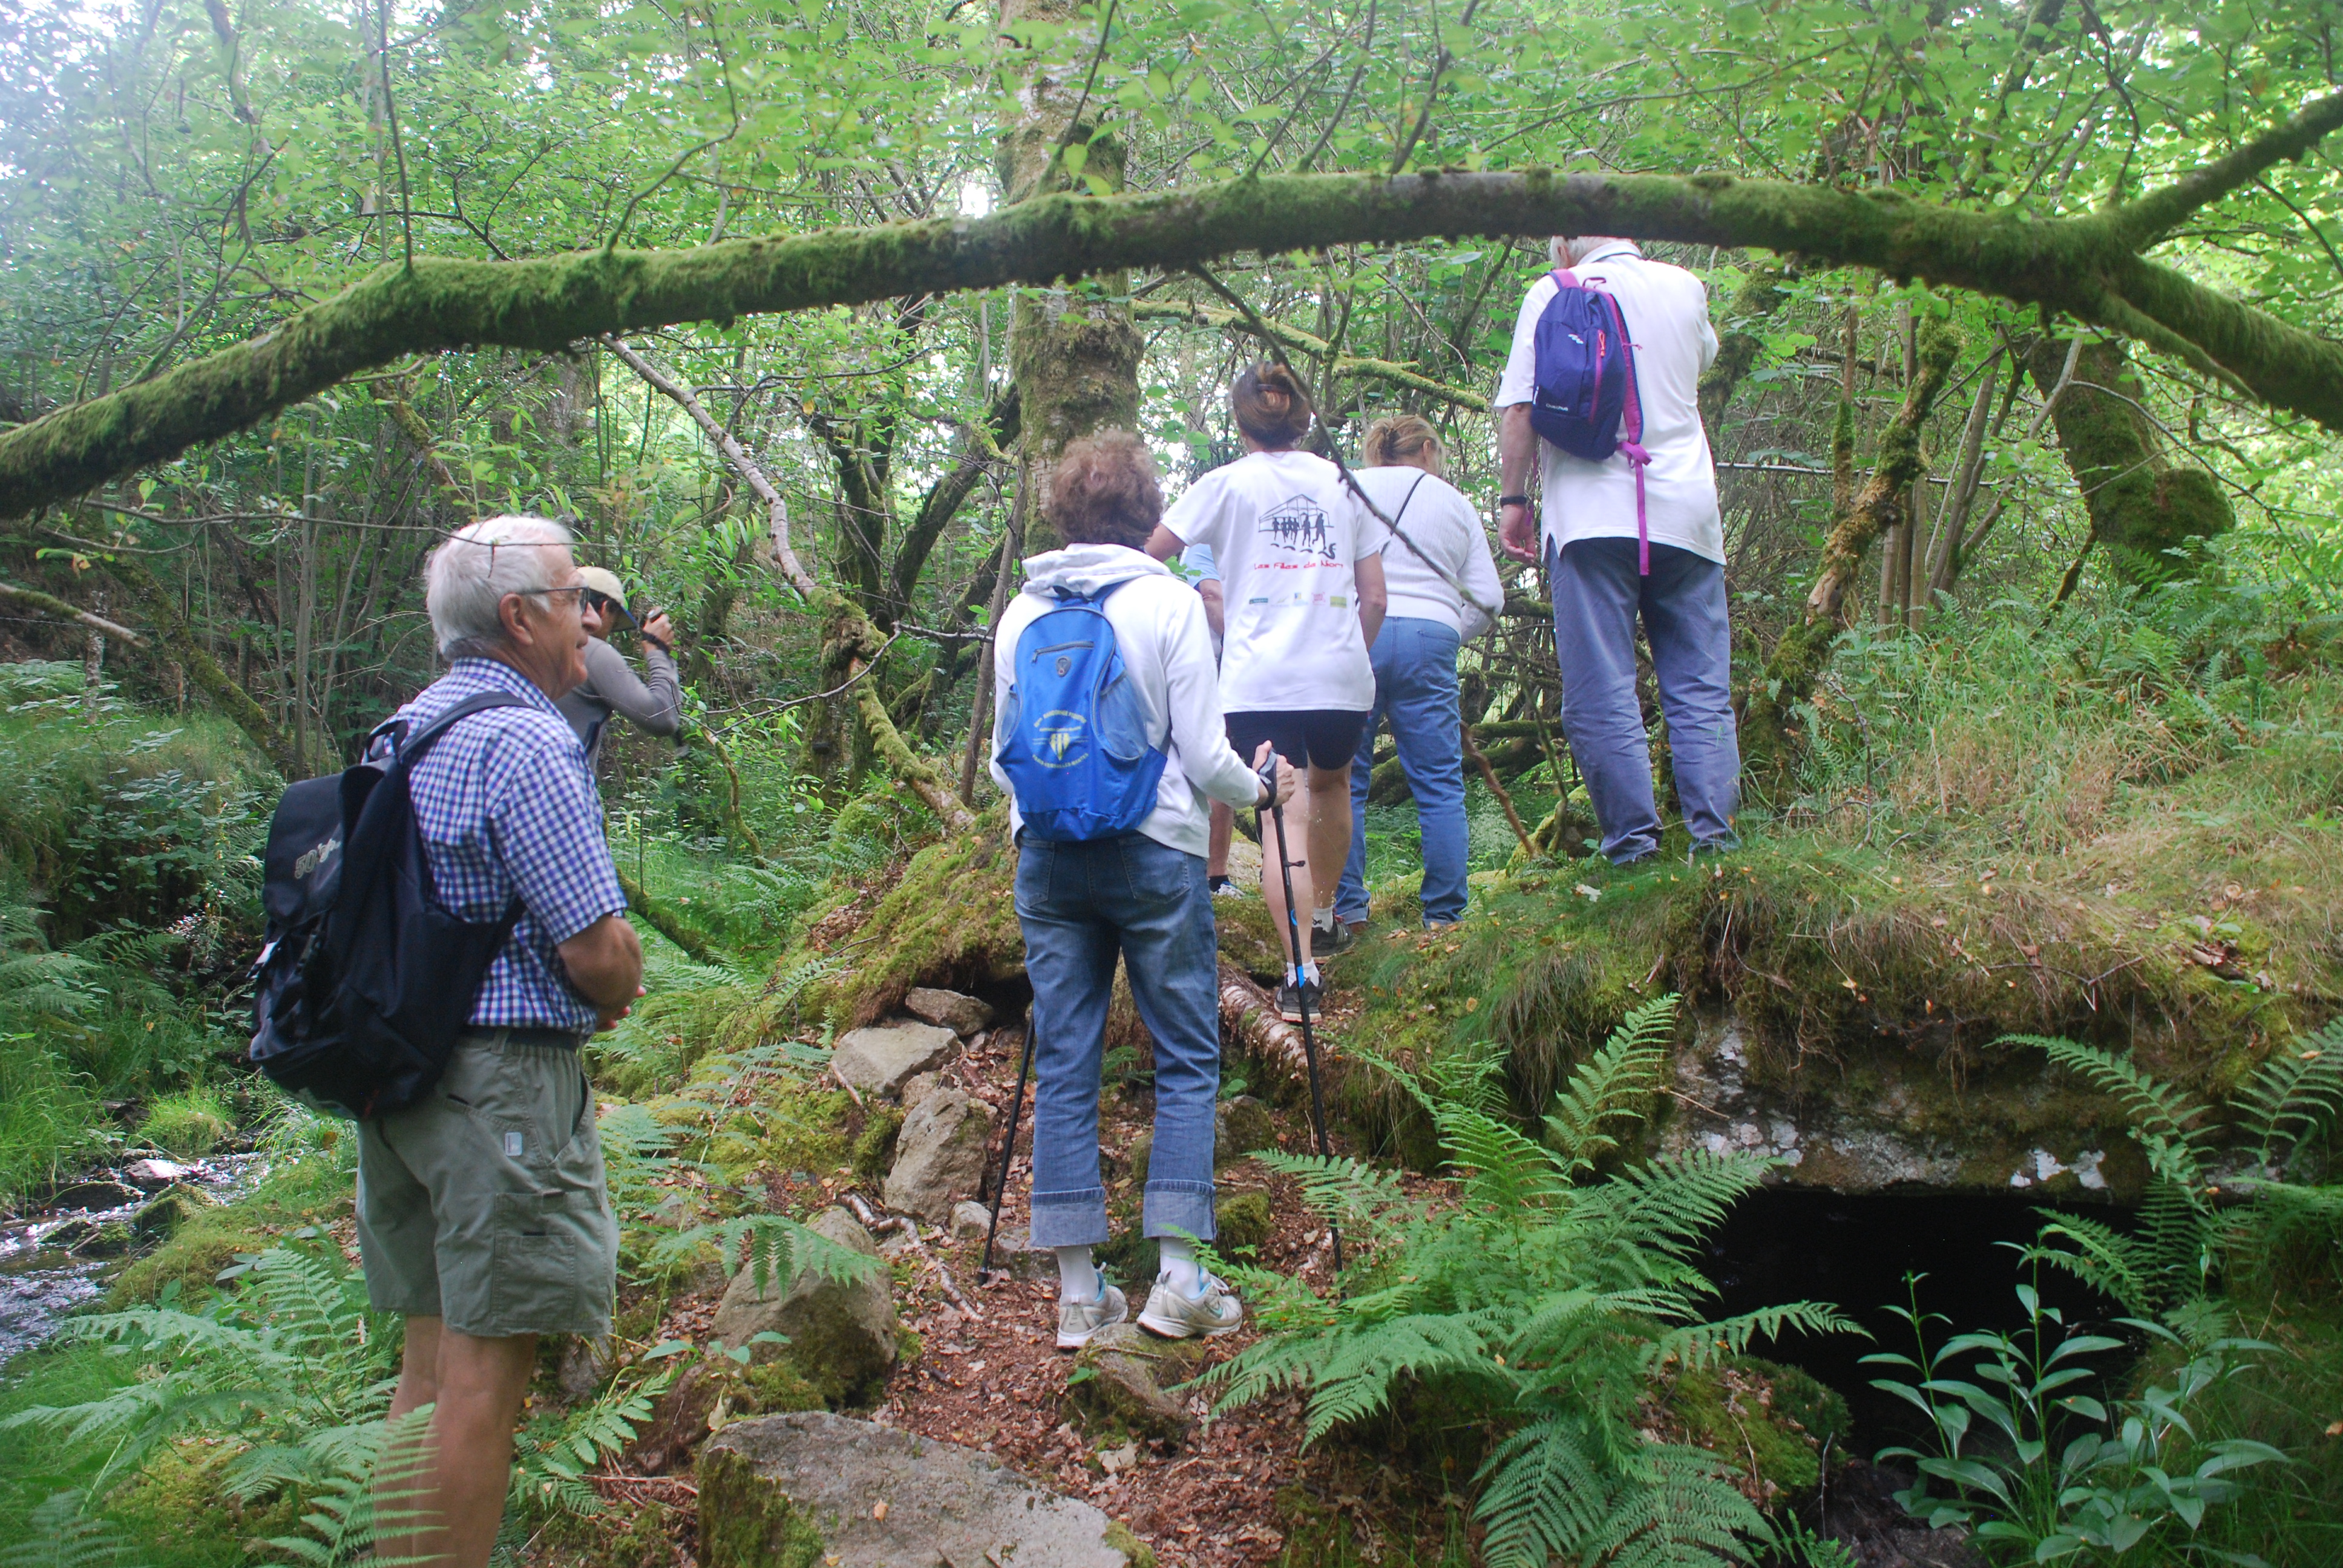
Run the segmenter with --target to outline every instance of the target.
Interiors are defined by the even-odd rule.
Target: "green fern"
[[[756,1289],[764,1293],[775,1279],[788,1280],[809,1269],[837,1281],[852,1282],[866,1278],[878,1266],[866,1255],[834,1242],[793,1219],[772,1212],[733,1217],[688,1229],[665,1239],[650,1250],[650,1261],[660,1267],[687,1260],[704,1245],[715,1246],[729,1272],[746,1250],[746,1265],[752,1270]]]
[[[1616,1140],[1602,1131],[1604,1123],[1623,1118],[1642,1120],[1649,1098],[1658,1091],[1668,1062],[1667,1049],[1674,1032],[1677,999],[1672,995],[1656,998],[1631,1010],[1607,1041],[1575,1074],[1559,1095],[1544,1121],[1550,1141],[1567,1157],[1572,1172],[1592,1169],[1598,1159],[1618,1146]]]
[[[86,1515],[83,1511],[85,1494],[77,1490],[53,1494],[33,1509],[25,1523],[29,1537],[0,1551],[0,1568],[135,1568],[134,1549],[119,1527],[109,1521]]]
[[[1357,1242],[1336,1299],[1322,1299],[1294,1280],[1255,1269],[1237,1273],[1264,1337],[1202,1377],[1226,1408],[1288,1391],[1306,1395],[1308,1441],[1388,1411],[1409,1390],[1433,1390],[1445,1409],[1487,1412],[1513,1428],[1483,1466],[1478,1510],[1491,1564],[1545,1564],[1550,1560],[1712,1568],[1722,1560],[1747,1562],[1764,1521],[1704,1453],[1646,1442],[1638,1404],[1663,1362],[1702,1362],[1769,1332],[1833,1332],[1848,1327],[1831,1308],[1802,1302],[1708,1322],[1699,1306],[1715,1291],[1695,1265],[1698,1243],[1767,1168],[1753,1157],[1695,1152],[1628,1166],[1597,1179],[1597,1161],[1621,1146],[1615,1127],[1660,1086],[1675,1002],[1672,997],[1637,1009],[1555,1099],[1543,1144],[1501,1115],[1495,1052],[1473,1049],[1418,1077],[1385,1061],[1375,1064],[1432,1117],[1463,1201],[1432,1210],[1388,1174],[1347,1161],[1264,1155],[1271,1167],[1298,1179],[1312,1211],[1340,1220]]]
[[[539,1516],[554,1513],[585,1515],[600,1512],[600,1501],[584,1479],[590,1471],[620,1454],[652,1417],[657,1401],[675,1381],[675,1370],[667,1368],[649,1377],[618,1384],[564,1415],[541,1417],[524,1427],[516,1441],[511,1500],[515,1510]]]
[[[2343,1018],[2290,1046],[2275,1051],[2237,1095],[2240,1134],[2253,1148],[2263,1173],[2275,1179],[2285,1174],[2285,1166],[2304,1141],[2343,1112]]]
[[[2127,1059],[2068,1040],[2029,1035],[2005,1036],[2004,1042],[2041,1048],[2053,1062],[2085,1078],[2122,1104],[2147,1158],[2150,1174],[2136,1225],[2128,1234],[2088,1218],[2044,1211],[2044,1222],[2026,1256],[2059,1268],[2120,1302],[2134,1314],[2147,1318],[2206,1296],[2225,1252],[2251,1259],[2266,1251],[2268,1229],[2280,1216],[2267,1195],[2289,1189],[2274,1180],[2308,1140],[2343,1112],[2343,1020],[2269,1057],[2236,1098],[2239,1139],[2251,1151],[2258,1175],[2236,1183],[2257,1200],[2244,1213],[2224,1217],[2211,1203],[2211,1144],[2216,1127],[2209,1106],[2152,1077]]]

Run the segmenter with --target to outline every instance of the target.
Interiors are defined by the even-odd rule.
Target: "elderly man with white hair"
[[[1544,562],[1551,584],[1567,739],[1602,829],[1602,853],[1620,866],[1657,854],[1661,837],[1648,738],[1636,691],[1635,628],[1639,615],[1649,644],[1678,797],[1694,852],[1733,848],[1740,762],[1730,697],[1730,641],[1720,508],[1713,457],[1697,407],[1697,381],[1718,350],[1703,284],[1686,270],[1646,258],[1634,241],[1600,236],[1554,239],[1550,256],[1577,286],[1612,296],[1626,326],[1647,464],[1639,477],[1627,451],[1593,462],[1543,440],[1533,428],[1538,324],[1564,281],[1552,273],[1534,283],[1523,303],[1498,393],[1502,545],[1516,559]],[[1543,467],[1541,531],[1529,482],[1534,464]]]
[[[405,1316],[404,1360],[391,1414],[432,1405],[416,1476],[380,1503],[383,1558],[473,1568],[487,1563],[507,1496],[513,1432],[542,1332],[608,1333],[611,1322],[618,1238],[579,1044],[625,1014],[640,991],[641,948],[629,924],[584,752],[556,701],[585,678],[586,637],[568,532],[542,518],[495,517],[462,528],[433,552],[427,567],[427,608],[448,672],[394,716],[410,732],[465,699],[493,692],[518,699],[460,719],[413,768],[407,783],[438,903],[468,921],[510,920],[510,934],[485,973],[457,1048],[434,1093],[411,1108],[358,1124],[357,1234],[372,1306]]]

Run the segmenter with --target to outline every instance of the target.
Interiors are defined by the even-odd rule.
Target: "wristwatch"
[[[1530,503],[1530,498],[1525,495],[1503,495],[1497,499],[1500,509],[1509,506],[1519,506],[1526,508]]]

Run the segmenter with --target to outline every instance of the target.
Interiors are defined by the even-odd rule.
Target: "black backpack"
[[[433,1090],[463,1030],[487,970],[508,939],[524,907],[518,897],[493,921],[466,921],[438,904],[406,778],[439,736],[461,719],[491,708],[528,706],[518,695],[492,691],[464,699],[409,736],[396,719],[374,732],[392,739],[391,757],[288,787],[273,817],[265,861],[266,944],[255,966],[255,1030],[249,1057],[282,1089],[317,1109],[358,1121],[413,1106]]]

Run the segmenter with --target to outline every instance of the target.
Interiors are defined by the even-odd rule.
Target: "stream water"
[[[179,1162],[152,1158],[88,1173],[0,1220],[0,1364],[51,1338],[65,1313],[97,1295],[101,1271],[134,1244],[140,1212],[173,1186],[191,1188],[223,1201],[256,1182],[265,1172],[265,1156],[246,1151]]]

